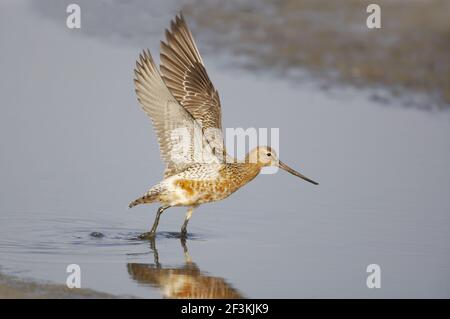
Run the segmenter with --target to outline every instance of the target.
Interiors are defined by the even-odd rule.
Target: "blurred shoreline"
[[[70,289],[63,285],[48,283],[43,283],[32,280],[20,279],[16,277],[0,274],[0,299],[59,299],[61,298],[66,299],[91,298],[100,299],[117,298],[117,297],[109,294],[103,293],[88,289]]]
[[[448,17],[450,2],[439,0],[420,1],[390,0],[380,0],[382,29],[370,29],[366,28],[366,6],[372,2],[361,0],[328,1],[324,0],[282,0],[250,1],[235,0],[229,1],[215,1],[193,0],[182,9],[192,21],[195,35],[207,34],[203,39],[213,51],[231,53],[244,58],[241,62],[243,67],[255,70],[272,70],[285,77],[303,68],[325,81],[327,86],[345,84],[367,88],[387,88],[391,97],[374,95],[373,99],[383,103],[394,97],[401,97],[405,105],[426,109],[442,109],[450,106],[450,60],[447,55],[450,50],[450,21]]]
[[[419,109],[432,110],[448,109],[450,105],[450,22],[450,2],[445,0],[381,0],[376,2],[381,8],[381,29],[368,29],[365,22],[369,14],[365,11],[371,0],[266,0],[262,1],[240,0],[172,0],[156,5],[140,0],[125,2],[118,0],[93,1],[79,0],[79,6],[87,8],[81,33],[117,44],[144,48],[153,46],[151,39],[159,41],[173,16],[181,11],[186,17],[202,53],[208,62],[208,55],[214,56],[216,61],[219,55],[223,55],[227,65],[246,69],[252,72],[263,72],[285,78],[292,83],[305,81],[318,83],[320,88],[325,89],[349,86],[359,89],[369,89],[371,99],[381,104],[398,104]],[[32,8],[45,17],[60,22],[60,12],[65,10],[64,2],[53,0],[31,2]],[[128,16],[134,19],[123,18]]]

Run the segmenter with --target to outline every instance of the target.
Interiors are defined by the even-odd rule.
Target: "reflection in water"
[[[192,261],[189,255],[185,240],[181,239],[181,244],[183,248],[185,257],[185,264],[180,267],[165,267],[160,264],[155,239],[150,239],[150,246],[154,254],[154,264],[127,263],[128,271],[132,278],[139,283],[144,284],[148,284],[161,289],[163,294],[164,298],[173,298],[177,299],[186,298],[209,299],[229,299],[244,298],[241,294],[222,278],[210,276],[201,271],[197,265]]]

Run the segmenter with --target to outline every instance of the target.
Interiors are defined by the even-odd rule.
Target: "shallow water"
[[[160,232],[154,243],[134,239],[150,228],[157,206],[143,206],[127,211],[127,203],[144,192],[161,178],[163,167],[151,125],[136,102],[132,80],[134,62],[141,48],[148,47],[155,53],[175,6],[161,7],[168,19],[149,19],[148,32],[134,30],[141,25],[115,21],[139,36],[125,42],[123,34],[96,32],[96,9],[82,3],[89,13],[84,31],[67,30],[62,15],[61,22],[48,12],[51,2],[31,6],[29,2],[7,1],[0,5],[0,42],[2,46],[0,94],[2,101],[2,115],[0,119],[0,266],[3,273],[65,284],[67,264],[78,263],[82,270],[81,286],[113,294],[151,298],[180,297],[178,288],[189,282],[194,289],[191,296],[210,296],[216,292],[231,297],[450,297],[450,142],[450,117],[448,112],[425,112],[397,107],[395,99],[385,106],[370,99],[370,92],[353,89],[319,90],[314,83],[291,83],[270,75],[255,74],[222,67],[231,60],[204,55],[210,76],[220,92],[224,114],[224,127],[280,127],[280,159],[321,183],[318,188],[284,173],[261,176],[225,201],[202,206],[194,214],[189,226],[190,236],[184,246],[177,235],[184,216],[184,209],[171,209],[161,217]],[[382,288],[373,290],[366,287],[366,266],[373,263],[380,264],[382,271]],[[126,22],[137,9],[130,6]],[[218,287],[209,292],[205,287]]]

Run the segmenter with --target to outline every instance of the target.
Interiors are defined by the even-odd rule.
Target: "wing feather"
[[[220,159],[213,155],[211,147],[203,134],[201,127],[195,119],[176,99],[167,87],[154,63],[152,58],[149,52],[144,51],[140,56],[136,63],[135,74],[135,87],[138,100],[144,111],[151,119],[158,138],[162,158],[166,162],[167,168],[165,174],[166,177],[182,171],[194,163],[199,163],[203,162],[212,163],[221,163]]]
[[[183,16],[179,15],[171,23],[170,31],[166,29],[166,42],[161,42],[160,56],[161,64],[160,66],[162,77],[168,88],[176,99],[199,123],[204,131],[211,129],[215,129],[214,133],[215,137],[220,134],[220,138],[211,139],[206,136],[215,152],[219,156],[226,154],[224,149],[222,133],[221,112],[221,106],[218,92],[213,85],[209,77],[191,32],[188,27]]]

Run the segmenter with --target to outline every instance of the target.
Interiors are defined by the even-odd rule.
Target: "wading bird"
[[[259,146],[248,153],[244,161],[237,161],[226,154],[222,138],[212,138],[208,131],[221,131],[221,106],[218,93],[211,82],[191,33],[181,13],[171,24],[170,31],[166,29],[166,42],[161,42],[160,57],[161,63],[159,72],[148,50],[143,52],[136,63],[135,74],[135,87],[138,100],[144,111],[151,119],[158,138],[161,155],[166,164],[164,179],[139,198],[129,204],[130,208],[140,204],[157,202],[161,203],[150,232],[141,235],[140,238],[151,238],[155,236],[161,214],[171,206],[189,206],[181,231],[182,237],[187,235],[187,225],[195,207],[201,204],[224,199],[255,178],[265,166],[276,166],[313,184],[318,184],[281,162],[272,148],[267,146]],[[189,138],[180,140],[174,133],[181,130],[188,133]],[[202,147],[198,153],[198,145]]]

